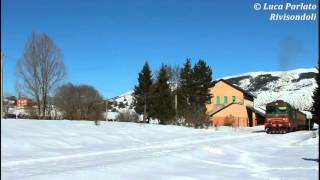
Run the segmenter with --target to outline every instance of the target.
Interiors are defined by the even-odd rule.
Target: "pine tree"
[[[178,97],[179,103],[178,108],[180,117],[184,118],[186,125],[191,126],[197,127],[201,127],[209,125],[209,121],[206,112],[206,104],[210,98],[209,89],[212,85],[212,71],[210,67],[202,60],[198,61],[193,68],[190,59],[187,59],[185,64],[181,71],[180,78],[180,85],[178,91]]]
[[[194,93],[192,94],[196,97],[193,98],[195,104],[203,104],[205,107],[205,103],[207,103],[210,97],[209,89],[212,85],[212,72],[211,68],[207,65],[205,61],[201,60],[199,60],[195,65],[193,69],[193,78],[194,86],[196,89]]]
[[[139,114],[143,114],[145,109],[145,104],[146,106],[146,114],[147,112],[147,115],[150,110],[151,101],[150,103],[150,97],[152,82],[152,75],[148,62],[146,62],[143,67],[143,68],[139,74],[138,79],[138,85],[134,87],[133,100],[133,104],[135,111]]]
[[[199,60],[195,65],[193,69],[193,75],[194,91],[192,101],[193,111],[196,111],[193,113],[198,115],[193,119],[193,123],[195,127],[199,127],[208,126],[210,123],[209,118],[206,113],[206,103],[209,101],[210,97],[209,89],[212,85],[212,72],[211,68],[207,65],[205,61],[201,60]]]
[[[319,72],[320,62],[318,59],[318,74],[316,78],[317,88],[314,90],[313,95],[313,106],[312,111],[313,111],[312,113],[318,118],[318,122],[316,123],[319,123],[320,113],[320,107],[319,100],[320,102],[319,95]]]
[[[190,111],[191,105],[190,103],[191,99],[190,99],[193,92],[194,87],[193,86],[193,82],[192,77],[193,73],[191,61],[189,58],[187,58],[185,63],[182,69],[181,68],[179,84],[177,92],[178,100],[178,115],[180,118],[184,118],[186,124],[190,124],[188,121],[188,112]]]
[[[172,96],[168,81],[169,79],[167,71],[165,66],[163,65],[162,65],[159,71],[156,82],[155,83],[152,88],[152,96],[151,94],[152,100],[152,108],[150,112],[150,115],[155,118],[157,118],[160,122],[160,124],[167,124],[171,123],[174,116],[173,101],[173,96]]]

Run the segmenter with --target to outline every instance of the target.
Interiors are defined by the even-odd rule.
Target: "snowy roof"
[[[265,117],[265,111],[261,109],[256,107],[252,107],[248,106],[247,108],[260,115],[264,117]]]
[[[308,111],[300,111],[305,114],[307,119],[312,119],[312,113]]]

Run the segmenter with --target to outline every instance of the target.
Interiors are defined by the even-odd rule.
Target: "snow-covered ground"
[[[318,145],[319,137],[312,138],[312,132],[302,131],[285,134],[265,134],[262,126],[252,128],[234,129],[227,127],[220,127],[217,132],[215,129],[204,130],[181,127],[146,124],[109,122],[102,122],[101,126],[95,126],[93,122],[79,121],[56,121],[18,120],[8,119],[1,121],[1,179],[8,180],[14,179],[33,180],[41,180],[52,179],[56,180],[85,179],[103,180],[110,179],[153,179],[175,179],[182,180],[205,179],[211,180],[232,179],[318,179]]]

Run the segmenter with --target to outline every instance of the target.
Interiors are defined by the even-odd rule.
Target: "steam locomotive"
[[[294,108],[288,103],[281,100],[277,100],[266,105],[266,116],[265,125],[264,123],[266,133],[270,134],[271,133],[275,133],[280,134],[287,133],[292,131],[301,130],[305,130],[313,127],[313,121],[310,121],[310,119],[307,119],[306,115],[300,111]]]

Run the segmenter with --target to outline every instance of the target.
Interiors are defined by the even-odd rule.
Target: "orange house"
[[[260,125],[264,123],[264,114],[258,111],[253,107],[254,95],[233,84],[229,83],[222,79],[217,81],[216,81],[213,87],[209,89],[211,95],[211,99],[207,105],[207,112],[211,119],[214,125],[228,125],[238,127],[244,127]]]
[[[17,103],[16,101],[18,107],[28,106],[26,105],[28,105],[28,101],[30,101],[26,98],[21,98],[17,99]]]

